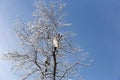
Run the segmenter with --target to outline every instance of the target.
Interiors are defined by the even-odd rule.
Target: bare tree
[[[79,48],[77,48],[71,41],[71,39],[74,35],[74,33],[68,32],[64,30],[64,33],[62,28],[64,28],[71,25],[69,23],[65,23],[64,18],[67,15],[63,13],[65,5],[62,1],[57,0],[53,1],[54,2],[48,0],[46,3],[46,0],[45,0],[34,1],[34,5],[36,9],[33,14],[33,15],[35,18],[33,22],[23,23],[25,22],[20,19],[18,19],[15,25],[15,26],[14,30],[20,42],[20,48],[21,46],[22,50],[13,50],[4,55],[5,58],[14,62],[13,70],[18,71],[21,76],[20,76],[19,80],[65,80],[69,79],[70,76],[74,76],[73,75],[79,65],[85,66],[86,65],[81,62],[83,60],[85,55],[83,55],[80,53],[79,55],[82,55],[81,57],[77,59],[74,58],[74,60],[73,62],[69,62],[70,58],[74,57],[79,53]],[[72,55],[71,57],[69,56]]]

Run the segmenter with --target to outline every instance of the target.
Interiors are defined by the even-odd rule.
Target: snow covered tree
[[[16,34],[18,39],[19,39],[20,43],[21,50],[13,50],[4,55],[5,59],[7,59],[13,61],[14,63],[13,69],[19,73],[21,75],[20,76],[19,80],[67,80],[72,77],[73,77],[79,66],[86,66],[86,64],[83,64],[82,61],[84,59],[85,55],[78,51],[81,50],[73,44],[75,43],[70,42],[72,41],[72,37],[76,34],[64,30],[64,32],[63,33],[63,28],[64,28],[71,25],[69,23],[65,23],[65,19],[64,19],[66,15],[64,13],[63,14],[65,5],[62,1],[58,0],[53,1],[45,0],[39,0],[34,2],[34,5],[36,9],[33,14],[34,18],[34,21],[32,22],[25,23],[20,19],[19,18],[15,24],[15,26],[14,30]],[[78,56],[79,54],[80,58],[77,58],[76,55]],[[74,61],[69,61],[74,58]]]

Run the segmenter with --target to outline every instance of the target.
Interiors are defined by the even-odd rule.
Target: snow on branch
[[[15,26],[14,30],[19,41],[21,49],[21,51],[17,50],[15,50],[11,51],[6,54],[4,54],[4,57],[5,59],[13,61],[14,63],[13,69],[17,71],[22,75],[19,80],[64,80],[68,79],[69,76],[70,78],[70,74],[73,78],[73,74],[77,74],[72,72],[78,68],[78,64],[80,66],[87,65],[83,63],[82,63],[84,56],[80,57],[80,60],[79,57],[81,54],[80,50],[76,45],[72,45],[75,43],[72,43],[72,39],[75,35],[75,34],[69,31],[62,32],[62,27],[63,29],[66,27],[72,25],[63,21],[66,15],[64,13],[64,7],[67,5],[62,2],[63,1],[57,0],[53,1],[45,0],[38,0],[34,2],[35,10],[33,13],[34,19],[34,21],[32,22],[25,23],[24,21],[19,18],[17,22],[16,22],[14,26]],[[70,62],[71,59],[74,59],[74,61]]]

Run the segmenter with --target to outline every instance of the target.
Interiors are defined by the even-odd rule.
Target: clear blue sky
[[[76,39],[77,41],[84,50],[89,52],[89,57],[93,59],[95,59],[94,60],[93,64],[89,67],[83,69],[82,72],[87,80],[120,80],[120,1],[118,0],[65,0],[63,1],[67,3],[66,11],[69,15],[68,17],[68,21],[72,23],[72,27],[69,29],[78,34],[77,38]],[[24,21],[28,21],[33,19],[32,14],[34,10],[33,4],[33,0],[0,0],[0,53],[2,53],[8,50],[13,49],[17,46],[17,43],[15,39],[15,36],[12,31],[12,25],[18,16],[22,17]],[[16,77],[10,70],[9,64],[5,62],[1,61],[0,62],[0,80],[16,80]]]

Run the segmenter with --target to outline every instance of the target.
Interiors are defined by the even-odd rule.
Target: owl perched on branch
[[[59,47],[59,45],[58,41],[56,37],[54,37],[53,40],[54,47],[57,48]]]

